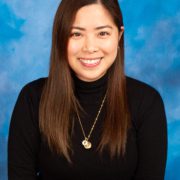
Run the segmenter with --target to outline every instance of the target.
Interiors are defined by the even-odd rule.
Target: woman
[[[155,89],[144,83],[124,75],[124,29],[122,15],[117,0],[62,0],[56,14],[54,22],[51,55],[50,69],[48,78],[42,78],[34,81],[26,85],[22,90],[17,101],[13,112],[10,126],[8,150],[8,169],[9,179],[14,179],[33,180],[38,178],[43,179],[118,179],[129,180],[133,179],[154,180],[152,179],[160,180],[164,179],[165,166],[166,162],[167,135],[166,130],[166,120],[163,103],[159,94]]]

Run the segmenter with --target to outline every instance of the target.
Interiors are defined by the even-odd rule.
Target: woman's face
[[[78,10],[76,15],[75,20],[72,26],[71,33],[68,43],[68,61],[69,65],[79,79],[89,82],[94,81],[102,77],[107,71],[113,63],[117,55],[118,46],[118,42],[122,34],[119,33],[118,29],[114,23],[112,18],[110,14],[102,5],[98,4],[94,4],[92,5],[88,5],[83,7]]]

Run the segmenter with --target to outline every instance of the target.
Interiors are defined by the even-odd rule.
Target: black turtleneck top
[[[167,148],[167,129],[166,120],[163,102],[160,95],[155,89],[144,83],[134,79],[127,77],[127,92],[132,123],[133,125],[128,133],[126,152],[123,157],[116,157],[111,160],[107,151],[100,156],[96,150],[99,140],[105,115],[105,108],[103,108],[91,135],[90,140],[92,144],[92,148],[87,150],[81,145],[84,138],[78,119],[74,119],[74,133],[71,140],[73,149],[72,161],[72,165],[68,164],[65,158],[60,156],[55,153],[51,152],[46,142],[42,141],[38,123],[38,115],[39,103],[43,86],[47,78],[42,78],[34,81],[24,86],[19,95],[12,114],[9,132],[8,149],[8,174],[9,180],[33,180],[37,179],[48,180],[72,179],[85,180],[95,179],[122,180],[163,180],[165,171]],[[75,94],[86,113],[79,115],[86,135],[88,135],[98,111],[106,91],[108,74],[106,74],[98,80],[91,82],[86,82],[81,80],[74,76],[75,90]]]

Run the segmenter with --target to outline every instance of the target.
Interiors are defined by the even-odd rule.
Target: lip
[[[77,59],[88,60],[89,60],[102,59],[104,57],[98,57],[92,58],[86,57],[88,58],[82,57]]]
[[[79,58],[81,65],[83,65],[85,67],[90,68],[94,68],[100,65],[101,63],[101,59],[102,61],[103,57],[98,57],[100,58],[92,58],[94,59],[90,58],[85,59],[87,58]],[[97,63],[89,64],[82,61],[84,60],[96,60],[96,59],[100,59]]]

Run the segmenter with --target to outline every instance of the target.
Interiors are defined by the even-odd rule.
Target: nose
[[[94,38],[92,37],[87,37],[84,42],[83,49],[84,53],[85,52],[93,53],[98,51],[98,48]]]

